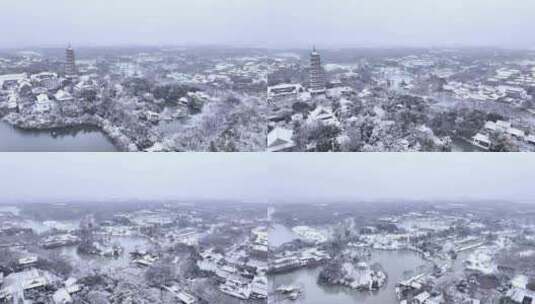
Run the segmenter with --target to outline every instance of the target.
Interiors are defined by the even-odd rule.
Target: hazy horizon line
[[[340,50],[349,49],[485,49],[504,50],[527,51],[535,51],[535,46],[528,47],[526,46],[515,46],[511,45],[507,46],[478,44],[409,44],[401,45],[397,44],[369,43],[364,44],[358,43],[353,44],[347,43],[334,44],[330,43],[312,43],[309,45],[302,44],[286,45],[271,45],[263,43],[161,43],[115,43],[117,44],[82,43],[78,44],[67,41],[63,44],[56,43],[42,44],[30,44],[22,46],[0,46],[0,50],[5,51],[22,51],[28,49],[61,49],[70,45],[74,48],[82,49],[89,48],[212,48],[216,47],[221,48],[242,48],[272,50],[306,50],[311,49],[315,46],[318,49],[331,50],[336,49]]]
[[[57,204],[80,203],[103,203],[107,202],[116,203],[136,202],[155,203],[206,203],[210,202],[225,203],[243,203],[273,205],[286,204],[341,204],[364,203],[391,203],[395,202],[402,203],[433,203],[492,202],[501,202],[506,203],[524,204],[534,202],[535,198],[515,198],[517,199],[503,198],[473,197],[443,198],[405,198],[401,197],[383,198],[319,198],[315,199],[305,198],[277,199],[248,199],[226,198],[211,198],[207,197],[189,198],[174,198],[170,197],[166,198],[118,198],[111,197],[107,198],[76,198],[24,199],[10,199],[11,203],[4,200],[0,202],[0,206],[8,206],[20,204]]]

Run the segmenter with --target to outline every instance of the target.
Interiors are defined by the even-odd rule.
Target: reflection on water
[[[33,131],[18,129],[4,122],[0,122],[0,151],[6,152],[35,151],[51,152],[58,151],[63,151],[74,152],[78,151],[99,152],[111,152],[117,150],[110,140],[97,128],[89,126],[85,126],[57,129],[45,131]]]
[[[318,267],[311,269],[302,269],[288,274],[272,275],[269,283],[271,290],[281,285],[289,285],[300,286],[304,288],[304,294],[300,303],[314,304],[327,303],[355,303],[378,304],[391,304],[398,303],[395,292],[395,285],[400,281],[409,278],[422,272],[430,269],[431,265],[424,260],[416,253],[409,251],[373,251],[372,258],[368,262],[371,264],[376,262],[381,264],[389,277],[385,286],[379,290],[374,292],[362,292],[350,289],[346,287],[335,287],[321,286],[317,284],[317,279],[322,267]]]

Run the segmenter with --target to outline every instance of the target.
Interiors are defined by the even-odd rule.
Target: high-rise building
[[[73,48],[69,45],[67,49],[66,48],[66,53],[65,72],[66,76],[74,76],[77,74],[75,62],[75,56]]]
[[[324,71],[321,65],[321,58],[315,47],[314,47],[312,52],[310,56],[310,60],[309,81],[309,90],[312,94],[316,94],[325,92],[325,76]]]

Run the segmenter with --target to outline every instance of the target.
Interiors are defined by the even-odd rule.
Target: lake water
[[[485,150],[473,145],[465,140],[462,139],[462,138],[454,137],[452,139],[452,152],[484,152]]]
[[[66,129],[60,129],[53,131],[29,131],[16,128],[4,122],[0,122],[0,152],[22,152],[26,151],[31,152],[58,152],[62,151],[69,152],[113,152],[117,150],[109,138],[101,132],[98,128],[92,127],[78,127]]]
[[[395,292],[395,287],[398,282],[409,278],[430,269],[431,266],[416,253],[409,251],[378,251],[374,250],[368,264],[380,263],[383,267],[388,277],[386,285],[377,291],[371,292],[363,292],[344,287],[335,287],[321,286],[317,284],[317,279],[322,266],[310,269],[303,269],[286,274],[271,275],[269,283],[271,291],[281,285],[291,285],[303,288],[303,294],[295,303],[317,304],[334,303],[354,303],[377,304],[399,304]]]
[[[119,257],[104,257],[93,255],[82,255],[77,252],[77,246],[63,247],[48,250],[46,251],[51,252],[66,259],[71,265],[75,265],[76,274],[86,274],[95,269],[99,269],[105,272],[121,271],[131,265],[131,258],[130,253],[139,250],[145,250],[149,249],[151,245],[145,238],[130,236],[128,237],[112,237],[110,241],[111,244],[118,244],[125,250]]]
[[[283,225],[279,224],[273,224],[269,231],[268,237],[269,245],[272,247],[277,247],[285,243],[290,242],[298,238],[298,236],[289,228]]]
[[[269,285],[269,289],[273,290],[282,285],[291,285],[303,288],[304,294],[295,303],[317,304],[332,303],[354,303],[377,304],[398,304],[397,298],[395,292],[395,286],[399,281],[404,280],[431,269],[431,265],[426,261],[416,252],[405,250],[391,251],[373,250],[371,258],[366,261],[370,265],[374,263],[380,263],[383,267],[388,277],[387,281],[384,287],[377,291],[373,292],[362,292],[345,287],[335,287],[321,286],[317,284],[318,275],[322,267],[300,269],[300,270],[284,274],[270,275]],[[297,235],[289,228],[280,224],[273,224],[269,233],[269,243],[273,248],[296,239]]]

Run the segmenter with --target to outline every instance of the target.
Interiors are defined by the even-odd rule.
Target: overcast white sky
[[[309,47],[313,44],[323,47],[332,46],[436,46],[445,45],[523,47],[534,47],[535,1],[529,0],[324,0],[97,0],[86,1],[65,0],[1,0],[0,5],[0,47],[22,47],[40,45],[65,45],[69,40],[76,45],[158,44],[247,44],[277,47]]]
[[[408,154],[400,153],[298,154],[242,153],[233,154],[217,153],[162,154],[90,153],[3,153],[0,158],[0,202],[12,203],[17,201],[62,199],[84,200],[116,198],[121,199],[149,199],[172,198],[204,199],[213,198],[263,202],[268,201],[309,201],[357,199],[371,200],[396,198],[409,199],[455,199],[460,198],[481,199],[509,199],[535,202],[535,154],[482,154],[460,153],[443,154],[421,153]]]

